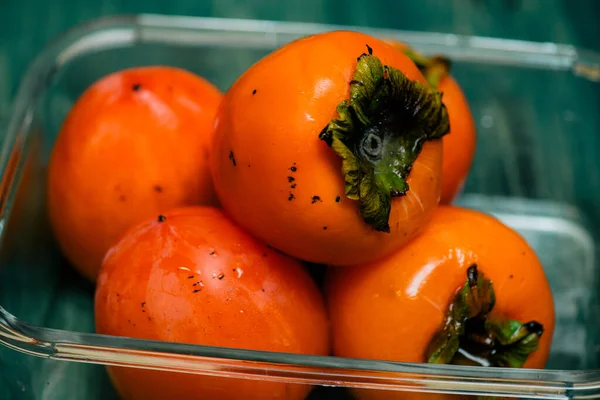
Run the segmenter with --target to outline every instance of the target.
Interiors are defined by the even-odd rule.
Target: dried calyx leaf
[[[442,79],[450,73],[451,66],[451,62],[447,57],[440,55],[436,55],[432,57],[427,57],[411,48],[408,46],[402,50],[404,54],[412,60],[419,69],[429,84],[432,89],[437,90],[438,87]]]
[[[338,117],[332,119],[318,136],[331,147],[342,160],[342,172],[345,182],[345,193],[347,198],[359,201],[359,208],[364,221],[378,231],[390,232],[389,219],[392,197],[405,195],[409,189],[407,179],[413,165],[426,141],[438,139],[449,132],[449,122],[446,109],[441,100],[441,95],[419,82],[412,81],[397,69],[382,64],[367,45],[369,53],[361,55],[358,59],[355,73],[350,83],[350,98],[340,103],[337,108]]]
[[[477,365],[519,368],[523,366],[529,355],[538,348],[539,340],[543,333],[543,326],[535,321],[524,323],[515,320],[496,317],[491,317],[490,313],[495,305],[495,296],[492,283],[479,272],[475,264],[467,269],[467,278],[465,284],[455,296],[449,307],[445,325],[434,337],[429,346],[426,353],[427,363]]]

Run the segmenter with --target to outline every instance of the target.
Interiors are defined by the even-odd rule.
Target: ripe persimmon
[[[335,31],[309,36],[287,44],[250,67],[228,90],[216,119],[211,168],[216,191],[223,207],[246,230],[276,248],[295,257],[314,263],[344,265],[368,262],[382,257],[400,247],[422,228],[439,202],[442,150],[441,137],[448,132],[448,116],[438,94],[430,91],[423,76],[412,61],[390,45],[365,34],[346,31]]]
[[[47,194],[50,220],[58,244],[71,264],[88,279],[94,280],[106,251],[126,229],[144,219],[173,207],[198,204],[219,204],[212,185],[208,162],[209,148],[212,138],[214,117],[223,94],[206,80],[187,71],[171,67],[151,66],[123,70],[101,78],[88,88],[72,107],[59,133],[49,161]]]
[[[275,251],[242,230],[218,209],[200,206],[176,209],[131,228],[107,254],[98,278],[95,300],[96,329],[97,333],[145,339],[243,349],[322,355],[329,354],[329,335],[324,301],[315,283],[299,262]],[[292,385],[284,383],[205,376],[116,367],[108,367],[111,378],[123,399],[249,399],[304,399],[310,390],[310,385]]]
[[[419,53],[404,43],[393,40],[386,40],[412,59],[424,75],[431,87],[435,90],[442,93],[442,101],[447,108],[450,122],[450,133],[443,138],[444,146],[443,152],[441,204],[450,204],[461,190],[467,177],[473,161],[476,145],[476,126],[467,100],[459,84],[450,73],[450,61],[443,56],[427,57]]]
[[[543,368],[548,358],[555,322],[555,314],[552,293],[541,264],[533,250],[519,234],[495,218],[480,212],[441,204],[436,210],[430,222],[421,234],[395,253],[379,261],[346,269],[330,268],[326,282],[326,296],[332,328],[333,352],[336,356],[405,362],[420,362],[508,367]],[[391,393],[360,391],[360,399],[395,399]]]

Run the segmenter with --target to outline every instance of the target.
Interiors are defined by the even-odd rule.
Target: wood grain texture
[[[160,13],[170,15],[208,16],[351,24],[409,30],[445,32],[575,44],[579,46],[600,49],[600,27],[596,24],[600,9],[600,3],[592,0],[569,1],[565,0],[405,0],[401,1],[383,0],[374,1],[358,0],[289,0],[285,1],[269,0],[180,0],[173,2],[158,0],[136,1],[128,0],[101,0],[94,2],[67,0],[0,0],[0,117],[7,115],[9,104],[24,70],[28,64],[47,42],[66,29],[90,19],[120,13]]]

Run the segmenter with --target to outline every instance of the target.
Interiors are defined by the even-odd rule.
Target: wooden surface
[[[600,28],[597,22],[600,15],[600,2],[592,0],[343,0],[181,0],[174,1],[154,0],[137,1],[115,0],[82,1],[70,0],[0,0],[0,117],[6,117],[11,99],[27,65],[46,42],[62,31],[92,18],[119,13],[156,13],[201,16],[231,17],[352,24],[402,29],[447,32],[565,43],[599,49]]]
[[[92,18],[119,13],[152,13],[318,22],[382,27],[409,30],[433,31],[565,43],[600,50],[600,1],[536,0],[211,0],[144,1],[104,0],[93,2],[69,0],[0,0],[0,123],[10,115],[9,107],[25,68],[46,43],[62,31]],[[483,172],[473,174],[469,184],[471,188],[485,192],[555,199],[569,202],[586,210],[594,223],[600,223],[600,214],[596,205],[600,190],[597,179],[600,163],[597,159],[599,138],[597,129],[578,129],[574,125],[570,134],[553,131],[552,136],[532,138],[533,156],[517,160],[529,168],[529,174],[552,172],[552,180],[524,174],[500,187],[490,187]],[[43,360],[22,355],[6,349],[0,349],[0,399],[110,399],[114,396],[102,367]],[[91,309],[90,288],[66,287],[70,297],[55,298],[39,296],[52,305],[31,303],[32,296],[20,296],[18,281],[11,281],[11,285],[1,285],[0,304],[11,305],[10,311],[29,321],[87,331],[93,324],[89,312],[80,312]],[[498,92],[499,102],[510,103],[513,86],[526,87],[527,95],[515,100],[514,116],[535,102],[537,108],[551,97],[553,107],[557,105],[556,94],[575,109],[584,109],[590,115],[599,103],[599,90],[581,86],[585,92],[594,96],[582,98],[570,80],[560,80],[558,93],[540,79],[528,81],[525,75],[516,83],[506,85],[506,90]],[[481,88],[468,87],[469,94],[478,99],[488,99]],[[72,320],[72,315],[87,315],[87,319]],[[548,131],[557,122],[548,117]],[[64,276],[45,278],[58,281]],[[467,71],[460,77],[469,79]]]

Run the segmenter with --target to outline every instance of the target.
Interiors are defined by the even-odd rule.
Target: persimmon
[[[76,102],[67,116],[59,133],[49,161],[47,196],[51,224],[60,248],[72,265],[87,278],[94,281],[106,250],[114,243],[125,230],[137,222],[173,207],[198,204],[219,204],[211,181],[208,160],[214,118],[223,94],[205,79],[185,70],[160,66],[149,66],[118,71],[100,79],[88,88]]]
[[[422,228],[439,202],[442,150],[441,137],[448,132],[448,116],[438,94],[430,91],[423,76],[411,60],[391,46],[368,35],[347,31],[334,31],[301,38],[282,47],[256,63],[242,74],[227,92],[215,121],[215,132],[211,166],[215,188],[224,209],[246,230],[276,248],[292,256],[314,263],[344,265],[366,262],[382,257],[400,247]]]
[[[299,262],[274,250],[250,236],[235,224],[220,209],[198,206],[175,209],[131,228],[107,254],[98,278],[95,300],[96,329],[98,333],[128,337],[243,349],[323,355],[329,354],[329,337],[325,304],[317,286]],[[109,367],[111,378],[123,399],[247,399],[303,399],[309,392],[310,386],[163,372],[115,367]]]
[[[442,93],[442,101],[447,108],[450,122],[450,133],[443,138],[444,146],[443,152],[441,204],[448,204],[452,202],[463,187],[474,159],[476,144],[476,126],[467,99],[458,83],[450,73],[451,65],[450,60],[442,56],[426,57],[402,42],[394,40],[386,40],[412,59],[424,75],[430,85],[433,89]]]
[[[495,218],[477,211],[442,204],[436,210],[430,222],[421,234],[395,253],[381,260],[347,269],[329,269],[326,283],[326,296],[332,328],[333,353],[337,356],[405,362],[436,363],[506,367],[543,368],[548,358],[555,324],[555,313],[551,289],[539,260],[533,250],[519,234]],[[361,399],[387,399],[408,394],[403,393],[358,391]]]

